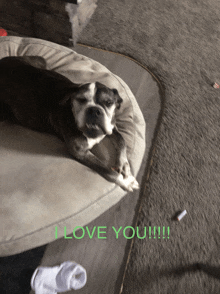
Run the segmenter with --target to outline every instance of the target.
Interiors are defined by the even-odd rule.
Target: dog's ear
[[[65,95],[64,96],[62,99],[61,101],[60,99],[59,105],[63,106],[68,104],[70,101],[71,95],[69,94],[67,94]]]
[[[120,96],[117,90],[118,89],[113,89],[113,92],[116,98],[116,108],[119,109],[121,105],[121,104],[123,101],[123,100]]]
[[[63,106],[68,104],[72,101],[71,100],[78,91],[81,85],[82,84],[73,84],[72,86],[67,89],[66,88],[64,92],[63,90],[63,99],[62,97],[59,103],[59,105]]]

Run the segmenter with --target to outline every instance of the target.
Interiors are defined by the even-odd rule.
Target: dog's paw
[[[139,189],[139,185],[135,178],[131,175],[127,176],[129,177],[124,177],[122,176],[124,175],[120,174],[117,179],[116,181],[116,185],[117,184],[123,189],[127,191],[131,192],[136,189]]]
[[[131,175],[130,166],[129,162],[127,161],[120,162],[120,160],[117,165],[116,163],[116,167],[112,168],[112,169],[116,171],[120,174],[122,174],[124,178],[126,178],[130,176]]]

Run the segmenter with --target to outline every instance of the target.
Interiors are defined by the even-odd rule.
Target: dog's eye
[[[80,98],[76,99],[78,103],[83,104],[84,104],[88,101],[87,100],[86,98]]]
[[[105,104],[108,108],[109,107],[113,105],[114,103],[111,101],[106,101]]]

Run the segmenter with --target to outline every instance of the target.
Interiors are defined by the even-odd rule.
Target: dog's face
[[[71,98],[71,105],[73,114],[77,125],[79,129],[83,132],[86,137],[91,138],[96,138],[105,135],[111,135],[114,127],[115,121],[115,109],[120,107],[121,102],[122,104],[122,99],[119,95],[116,89],[112,90],[100,83],[96,82],[97,83],[91,83],[80,86]]]

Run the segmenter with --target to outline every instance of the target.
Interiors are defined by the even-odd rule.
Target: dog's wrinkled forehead
[[[118,98],[119,96],[117,90],[113,89],[113,90],[98,82],[93,82],[95,83],[90,83],[82,85],[79,89],[79,91],[77,94],[77,98],[86,99],[88,103],[89,102],[93,102],[96,104],[101,104],[106,102],[110,103],[116,103],[118,102]]]
[[[85,84],[80,87],[79,90],[79,95],[83,95],[83,97],[89,100],[94,100],[96,92],[96,84],[94,83],[88,83],[90,84]]]

